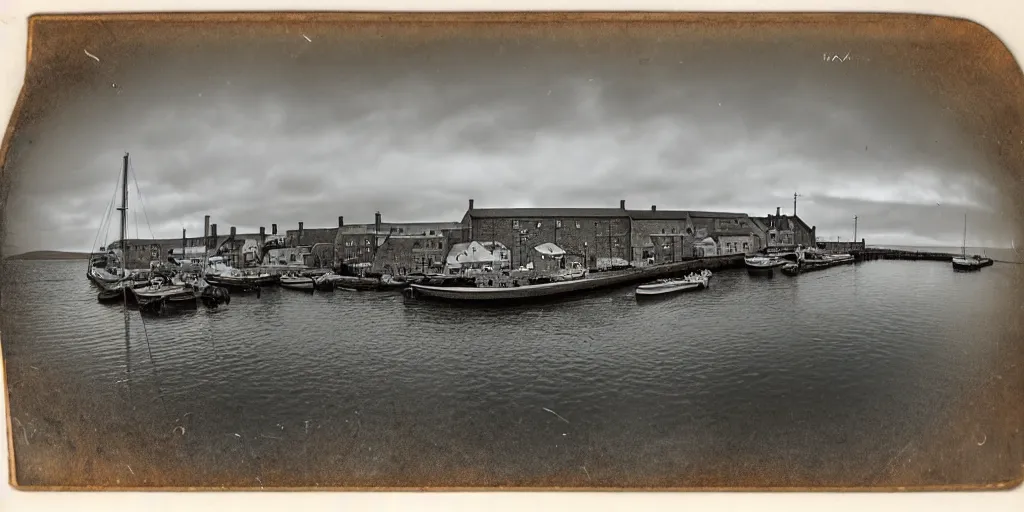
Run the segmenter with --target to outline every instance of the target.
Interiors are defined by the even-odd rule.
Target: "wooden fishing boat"
[[[259,288],[277,284],[279,277],[266,272],[239,270],[228,265],[220,255],[209,258],[207,267],[203,277],[209,284],[241,291],[259,290]]]
[[[781,272],[786,275],[793,276],[798,275],[801,271],[800,264],[791,262],[784,265],[780,268]]]
[[[788,260],[777,256],[748,256],[744,257],[744,265],[750,273],[759,274],[773,274],[776,268],[780,268],[788,263]]]
[[[952,266],[955,271],[979,271],[983,266],[979,260],[972,257],[954,257],[952,260]]]
[[[175,284],[166,282],[162,277],[156,277],[151,285],[130,289],[139,308],[143,310],[159,310],[167,306],[194,308],[201,304],[211,308],[216,308],[223,304],[230,304],[230,295],[227,290],[221,287],[208,285],[200,287],[192,283]]]
[[[281,276],[278,281],[282,288],[303,291],[307,291],[311,292],[317,290],[317,279],[313,277],[294,274],[290,273]]]
[[[677,278],[661,279],[654,282],[637,287],[635,295],[638,299],[643,297],[654,296],[660,296],[689,291],[701,290],[708,287],[711,274],[707,269],[698,274],[691,274],[682,278]]]

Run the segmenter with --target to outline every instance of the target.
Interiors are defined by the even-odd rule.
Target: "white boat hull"
[[[682,283],[664,283],[649,285],[644,285],[637,288],[635,292],[636,296],[651,296],[666,295],[670,294],[696,290],[705,288],[706,284],[702,282],[686,282]]]
[[[279,281],[280,286],[283,288],[304,291],[313,291],[316,287],[316,283],[313,278],[282,278]]]

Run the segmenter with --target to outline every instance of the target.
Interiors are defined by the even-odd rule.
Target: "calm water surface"
[[[19,481],[26,484],[221,485],[267,486],[292,485],[659,485],[861,485],[885,479],[909,443],[918,454],[938,450],[948,418],[961,414],[961,397],[996,372],[1007,346],[1022,343],[1005,319],[1020,312],[1021,266],[997,264],[976,274],[953,273],[948,263],[883,261],[846,266],[797,277],[757,278],[738,270],[718,273],[707,291],[638,305],[629,287],[543,305],[489,308],[406,302],[397,294],[338,292],[313,295],[272,288],[260,297],[237,295],[226,308],[153,318],[130,312],[127,329],[122,307],[98,304],[81,262],[6,262],[2,292],[3,352],[7,366]]]

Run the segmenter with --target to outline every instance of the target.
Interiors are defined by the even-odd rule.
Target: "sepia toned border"
[[[257,22],[261,23],[302,22],[322,24],[336,22],[393,23],[435,22],[452,23],[506,23],[510,22],[553,23],[621,22],[771,24],[802,22],[806,23],[847,24],[855,21],[888,24],[898,15],[909,21],[938,20],[943,23],[964,23],[959,19],[916,15],[832,13],[618,13],[614,12],[594,13],[568,12],[550,13],[511,12],[469,13],[399,13],[387,12],[329,13],[219,12],[215,13],[144,13],[122,14],[38,15],[29,20],[26,75],[32,65],[33,29],[36,23],[63,20],[120,20],[161,22],[170,20],[194,23]],[[266,488],[265,491],[381,491],[520,491],[525,492],[548,491],[711,491],[789,491],[801,492],[860,491],[875,492],[898,491],[990,490],[1017,487],[1024,478],[1024,473],[1017,480],[978,486],[951,486],[836,488],[735,488],[731,487],[699,488],[663,488],[647,489],[625,488],[537,488],[305,488]],[[258,488],[188,488],[114,487],[110,486],[70,487],[55,486],[51,487],[17,487],[21,490],[46,491],[60,490],[153,491],[176,490],[206,491],[239,490],[262,491]],[[4,398],[8,439],[10,482],[16,487],[10,406],[6,396],[6,371],[4,371]],[[25,94],[24,89],[20,94],[0,148],[0,166],[5,163],[9,145]],[[1008,49],[1002,43],[1002,64],[1015,61]],[[980,25],[975,25],[975,29],[997,37]]]

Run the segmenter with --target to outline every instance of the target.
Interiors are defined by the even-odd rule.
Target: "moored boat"
[[[242,270],[233,268],[227,264],[222,256],[215,256],[209,258],[207,267],[203,277],[209,284],[242,291],[257,290],[261,287],[275,285],[278,281],[278,277],[267,272]]]
[[[281,276],[278,281],[281,288],[303,291],[315,291],[317,288],[317,278],[295,274],[296,273],[289,273]]]
[[[790,262],[788,260],[777,256],[747,256],[743,258],[745,266],[750,273],[765,274],[772,274],[776,268],[780,268]]]
[[[966,251],[967,223],[967,216],[965,213],[964,218],[964,225],[962,249],[961,256],[953,257],[951,261],[952,265],[954,271],[966,272],[977,271],[984,267],[992,264],[991,260],[984,259],[977,255],[971,256],[967,256]],[[986,263],[984,260],[988,260]]]
[[[782,273],[790,276],[794,276],[799,274],[801,270],[799,264],[790,262],[784,265],[780,269]]]
[[[972,257],[954,257],[952,260],[952,266],[955,271],[979,271],[983,266],[980,260]]]
[[[661,279],[651,283],[638,286],[634,293],[637,298],[652,296],[659,296],[666,295],[688,291],[702,290],[708,287],[711,274],[707,269],[698,274],[694,273],[681,278],[675,278]]]

